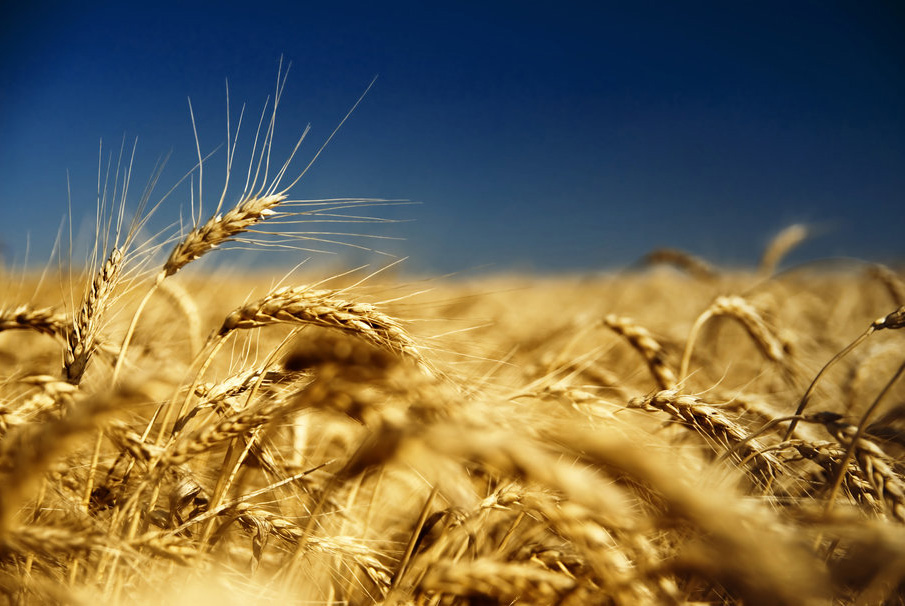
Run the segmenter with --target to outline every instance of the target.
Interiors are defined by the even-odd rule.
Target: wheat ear
[[[721,410],[698,397],[686,394],[680,394],[674,390],[662,390],[649,397],[633,401],[630,406],[640,408],[651,408],[666,412],[707,439],[741,455],[743,459],[754,459],[763,469],[759,470],[761,479],[768,481],[781,469],[781,462],[769,453],[763,452],[764,446],[758,441],[750,437],[742,427],[724,414]]]
[[[256,328],[278,323],[312,325],[338,330],[362,339],[380,348],[411,359],[424,370],[429,372],[430,368],[415,342],[397,320],[380,311],[372,304],[349,301],[338,296],[338,291],[325,289],[316,290],[306,287],[284,287],[271,292],[261,299],[247,304],[235,310],[227,316],[217,334],[221,339],[236,329]]]
[[[175,274],[187,264],[249,229],[256,224],[275,214],[274,208],[286,199],[285,195],[273,194],[259,197],[253,196],[247,198],[224,215],[215,215],[205,223],[189,232],[173,249],[161,271],[164,278]]]
[[[872,403],[864,412],[851,438],[833,481],[832,487],[828,496],[825,510],[828,514],[833,507],[835,498],[843,479],[847,465],[856,454],[858,448],[862,446],[859,442],[868,424],[870,418],[882,399],[895,383],[905,372],[905,362],[903,362]],[[877,482],[875,474],[879,469],[873,458],[868,458],[866,464],[862,464],[862,468],[872,482]],[[897,502],[893,500],[893,510],[898,514],[897,507],[904,507],[900,498]],[[862,457],[871,457],[867,451],[862,451]],[[885,478],[881,478],[880,488],[885,485]],[[901,481],[897,487],[901,489]],[[903,496],[900,491],[899,497]]]
[[[142,394],[136,392],[120,390],[119,392],[96,395],[80,401],[70,414],[44,423],[19,426],[7,434],[0,443],[0,481],[4,489],[0,492],[0,535],[7,530],[18,506],[47,466],[77,438],[95,429],[99,424],[100,417],[111,410],[133,401]]]
[[[149,299],[160,286],[164,279],[175,274],[187,264],[251,228],[251,227],[274,214],[273,208],[286,199],[285,195],[273,194],[264,196],[251,196],[223,215],[218,214],[212,217],[204,224],[192,230],[175,246],[151,287],[142,300],[132,319],[121,347],[114,371],[114,382],[118,376],[138,320]]]
[[[793,224],[783,229],[770,241],[763,254],[759,264],[759,274],[764,277],[768,277],[774,274],[776,268],[783,258],[793,249],[807,239],[810,234],[810,230],[804,225],[800,224]]]
[[[726,316],[734,318],[742,325],[767,359],[785,367],[786,363],[785,347],[752,305],[742,297],[736,296],[722,296],[717,298],[711,306],[697,318],[690,332],[683,354],[679,372],[680,378],[684,379],[687,375],[693,349],[700,330],[711,317]]]
[[[67,336],[67,346],[64,357],[64,370],[67,380],[74,384],[78,384],[97,345],[96,341],[101,325],[101,318],[109,303],[120,276],[123,264],[123,255],[120,249],[114,247],[101,269],[96,274],[85,295],[80,307],[69,328]]]
[[[644,257],[643,261],[646,265],[667,264],[674,266],[684,271],[695,278],[702,280],[714,280],[718,275],[717,271],[711,265],[701,258],[682,250],[670,248],[662,248],[651,251]]]
[[[628,318],[611,314],[604,317],[603,324],[626,339],[644,358],[650,370],[660,389],[674,389],[678,382],[674,373],[665,360],[665,355],[662,347],[649,331]]]
[[[200,381],[200,377],[213,357],[225,343],[228,336],[237,330],[257,328],[280,323],[296,325],[312,325],[341,331],[363,339],[381,349],[412,359],[424,373],[433,376],[434,372],[422,355],[415,342],[397,320],[379,311],[372,304],[351,302],[338,296],[338,291],[305,287],[282,287],[271,292],[262,298],[246,304],[230,313],[212,338],[205,360],[196,376],[196,381],[187,392],[185,400],[177,411],[177,415],[182,415]],[[159,440],[175,409],[176,404],[172,399],[165,407]]]
[[[40,333],[65,339],[66,332],[69,319],[65,315],[61,314],[50,307],[40,308],[35,308],[29,305],[21,305],[12,309],[0,310],[0,332],[11,330],[33,330]]]
[[[833,482],[830,489],[834,496],[838,490],[837,483],[841,484],[840,476],[846,476],[848,463],[854,457],[877,498],[877,505],[883,510],[888,510],[895,519],[905,523],[905,483],[900,475],[895,471],[893,459],[875,442],[864,437],[861,428],[864,423],[854,426],[844,422],[840,416],[830,413],[819,413],[813,416],[846,448],[839,458],[839,464],[828,469]],[[832,507],[829,499],[825,507]]]

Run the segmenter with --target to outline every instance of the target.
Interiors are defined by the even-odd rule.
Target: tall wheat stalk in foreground
[[[290,155],[271,179],[268,173],[270,162],[270,152],[275,132],[277,111],[288,74],[279,70],[271,115],[263,134],[263,141],[258,152],[258,139],[267,109],[266,104],[259,123],[245,185],[239,203],[224,214],[220,212],[227,193],[235,150],[235,140],[230,147],[229,128],[227,134],[227,177],[214,214],[205,222],[196,226],[177,242],[140,303],[124,338],[114,370],[113,382],[118,378],[136,325],[147,302],[166,278],[174,275],[190,263],[226,243],[233,241],[267,219],[285,218],[291,215],[312,216],[324,210],[331,211],[350,202],[356,207],[368,206],[372,201],[319,200],[297,203],[314,209],[295,213],[279,213],[276,208],[289,204],[287,194],[304,175],[336,133],[356,108],[370,89],[372,82],[327,139],[309,163],[290,184],[281,184],[299,147],[308,133],[308,127],[303,131]],[[201,198],[204,161],[198,143],[199,173],[199,201]]]

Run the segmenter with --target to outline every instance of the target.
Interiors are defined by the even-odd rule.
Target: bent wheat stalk
[[[695,278],[706,281],[713,280],[718,277],[718,273],[711,265],[701,258],[682,250],[669,248],[662,248],[651,251],[643,259],[644,265],[667,264],[672,265],[683,270]]]
[[[683,354],[679,374],[680,380],[687,377],[691,356],[700,330],[707,321],[714,317],[723,316],[733,317],[743,326],[766,358],[784,367],[786,366],[785,347],[752,305],[742,297],[736,296],[722,296],[717,298],[707,310],[699,316],[692,327]]]
[[[809,237],[811,233],[807,226],[800,224],[793,224],[780,231],[769,243],[760,261],[758,272],[762,277],[769,277],[773,275],[778,265],[785,256],[793,249]]]
[[[892,270],[888,267],[882,264],[875,264],[869,268],[868,272],[870,276],[880,281],[884,285],[895,305],[905,305],[905,282]]]
[[[159,288],[161,292],[173,305],[177,309],[183,314],[187,323],[189,345],[190,350],[193,354],[202,348],[203,341],[201,323],[198,308],[189,292],[184,287],[173,281],[164,281]]]

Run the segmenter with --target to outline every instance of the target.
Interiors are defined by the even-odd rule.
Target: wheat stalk
[[[876,331],[905,328],[905,304],[890,313],[873,321],[864,332],[848,345],[836,354],[822,367],[804,393],[794,414],[795,418],[800,416],[806,407],[820,379],[827,370],[853,350]],[[782,441],[788,440],[797,423],[797,418],[791,422]]]
[[[810,236],[811,232],[805,225],[799,224],[793,224],[783,229],[770,241],[763,254],[759,264],[759,274],[764,277],[772,276],[775,272],[776,268],[783,258],[793,249],[800,244]]]
[[[700,330],[706,322],[712,318],[722,316],[734,318],[741,324],[766,358],[771,361],[783,367],[787,372],[791,372],[786,357],[787,346],[781,341],[752,305],[742,297],[736,296],[721,296],[716,299],[707,310],[699,316],[692,327],[684,349],[679,374],[680,378],[684,379],[687,375],[692,353]]]
[[[186,320],[187,324],[189,347],[192,353],[199,351],[202,346],[202,335],[201,320],[198,308],[190,292],[176,281],[163,281],[160,286],[159,291],[182,313]]]
[[[715,279],[718,275],[717,271],[708,263],[701,258],[682,250],[671,248],[661,248],[650,252],[644,258],[644,263],[648,265],[663,264],[668,264],[680,268],[692,276],[698,279],[707,281]]]

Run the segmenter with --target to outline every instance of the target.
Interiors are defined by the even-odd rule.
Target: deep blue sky
[[[228,77],[234,112],[246,100],[250,125],[273,86],[280,54],[293,62],[279,119],[278,146],[284,150],[307,122],[313,130],[298,160],[304,164],[376,74],[375,87],[294,193],[296,197],[347,196],[407,198],[423,204],[387,212],[414,220],[379,232],[407,238],[389,248],[410,256],[413,270],[457,271],[479,266],[544,270],[611,268],[630,263],[654,247],[674,245],[726,263],[754,263],[766,239],[792,221],[813,223],[821,233],[798,253],[800,259],[842,254],[892,263],[905,257],[905,11],[899,2],[808,2],[520,3],[242,2],[50,3],[5,3],[0,14],[0,208],[7,219],[0,229],[6,260],[23,261],[26,231],[30,232],[33,260],[43,262],[67,206],[66,170],[70,171],[76,227],[94,212],[99,139],[109,149],[138,136],[134,200],[157,158],[173,151],[157,192],[162,193],[193,165],[195,152],[186,97],[191,96],[205,152],[225,141],[225,81]],[[160,208],[157,227],[189,211],[185,189]],[[239,144],[251,145],[251,127]]]

